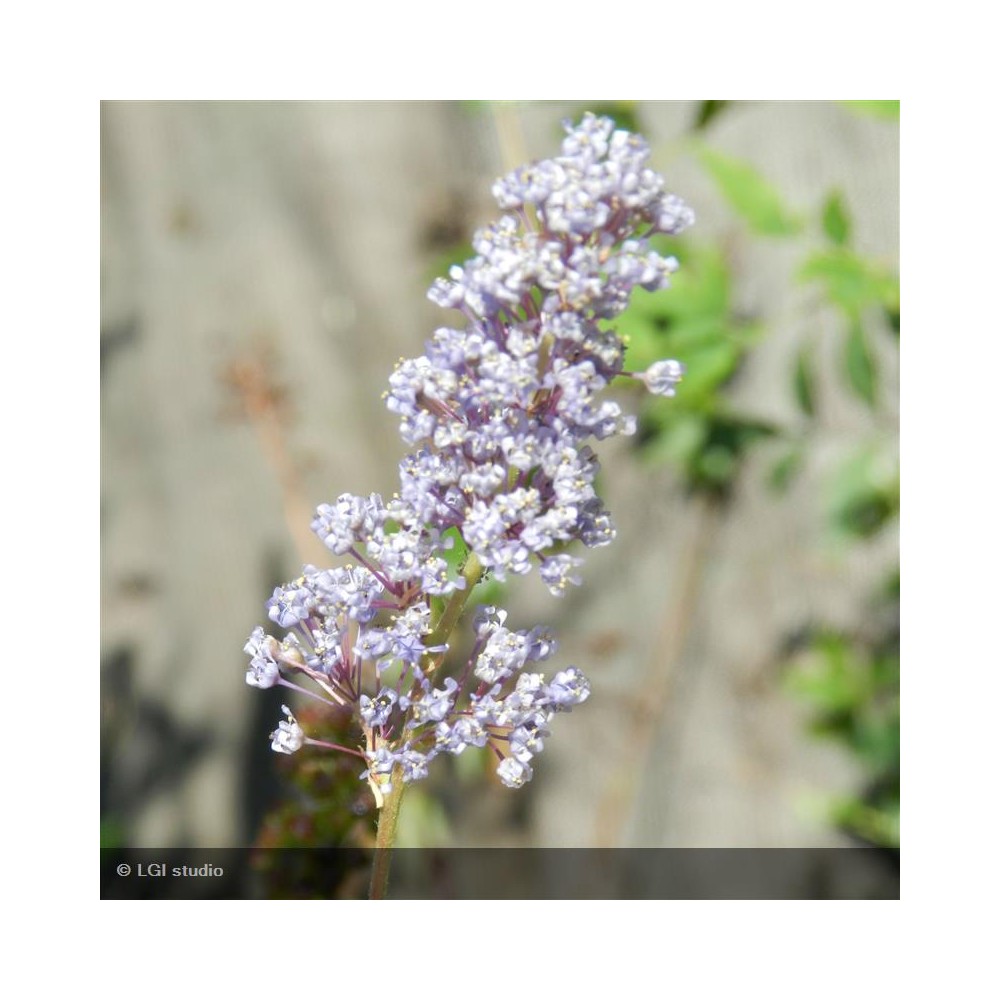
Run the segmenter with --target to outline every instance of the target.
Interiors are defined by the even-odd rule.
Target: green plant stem
[[[426,642],[427,647],[445,644],[455,629],[473,590],[483,576],[483,568],[475,553],[470,552],[463,568],[462,574],[466,582],[465,588],[454,592],[444,609],[436,626]],[[445,653],[427,654],[424,664],[424,672],[429,675],[439,667],[445,658]]]
[[[397,766],[392,773],[392,790],[385,798],[379,814],[369,899],[385,899],[387,891],[392,850],[396,836],[401,802],[405,786],[403,780],[401,768]],[[449,640],[459,621],[472,592],[483,575],[483,567],[474,553],[470,553],[462,570],[466,584],[465,588],[454,592],[426,643],[428,647],[445,644]],[[424,672],[429,675],[443,663],[445,653],[427,654],[424,661]]]
[[[376,837],[376,842],[369,893],[369,899],[382,899],[386,897],[392,850],[396,835],[401,802],[405,786],[403,781],[401,768],[397,767],[393,770],[392,781],[392,791],[386,796],[379,815]]]

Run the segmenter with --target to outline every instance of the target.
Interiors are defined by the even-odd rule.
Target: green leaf
[[[855,320],[848,336],[845,351],[845,367],[849,383],[854,392],[870,406],[875,406],[877,391],[877,371],[861,324]]]
[[[126,840],[124,828],[122,824],[114,817],[107,816],[100,819],[100,848],[114,848],[123,846]]]
[[[856,729],[853,749],[866,763],[871,770],[878,772],[890,772],[899,767],[899,744],[900,740],[898,700],[891,691],[874,689],[871,699],[863,705]],[[888,700],[889,704],[880,703]]]
[[[699,485],[715,488],[727,486],[735,476],[737,469],[737,455],[729,449],[720,445],[713,445],[705,450],[699,458],[694,471]]]
[[[897,277],[878,265],[863,258],[844,247],[836,247],[810,256],[799,270],[800,280],[822,282],[826,287],[826,293],[831,301],[850,314],[855,315],[868,306],[877,305],[887,309],[898,309],[899,297],[899,282]]]
[[[828,633],[817,638],[810,649],[803,653],[793,665],[786,678],[786,685],[791,692],[808,701],[818,710],[827,715],[836,717],[853,710],[864,697],[864,669],[845,639]],[[821,720],[824,730],[829,732],[830,725],[835,719]]]
[[[427,269],[425,273],[428,283],[439,277],[446,277],[451,267],[468,260],[475,256],[475,252],[470,243],[459,239],[452,239],[447,242],[451,245],[441,246],[440,239],[440,234],[432,232],[430,241],[433,245],[430,248],[436,251],[431,264]]]
[[[899,121],[900,115],[900,101],[878,101],[869,100],[865,101],[847,101],[841,102],[846,106],[861,114],[882,119]]]
[[[811,417],[815,415],[815,378],[812,368],[811,353],[808,347],[803,347],[798,353],[793,374],[793,386],[796,400],[801,410],[806,416]]]
[[[689,364],[701,364],[700,357],[704,354],[724,353],[728,357],[738,358],[745,352],[755,328],[736,329],[728,328],[711,319],[686,321],[678,325],[670,323],[661,326],[648,318],[630,314],[619,321],[626,347],[626,369],[636,371],[643,371],[651,364],[666,357],[674,357],[689,365],[689,375],[694,376]],[[684,386],[690,391],[691,383],[685,375]],[[732,366],[726,366],[725,376]]]
[[[678,358],[687,368],[675,399],[683,398],[683,406],[692,406],[706,401],[735,371],[742,353],[734,344],[724,341],[706,343],[694,349],[679,352],[682,356]]]
[[[833,243],[839,246],[845,245],[849,242],[851,233],[851,223],[842,194],[838,191],[833,191],[828,197],[823,208],[822,221],[824,232]]]
[[[712,121],[733,102],[725,100],[706,100],[700,102],[693,127],[697,130],[704,130]]]
[[[780,494],[786,492],[802,467],[804,455],[801,448],[796,447],[790,450],[773,465],[768,476],[769,485],[775,492]]]
[[[468,554],[468,549],[458,528],[452,527],[445,531],[441,537],[446,540],[451,538],[453,545],[449,548],[444,549],[439,553],[445,560],[449,568],[449,575],[454,576],[460,573]]]
[[[898,800],[894,803],[889,803],[870,806],[856,799],[835,800],[831,808],[831,818],[834,823],[846,829],[872,844],[897,850],[900,846],[900,825]]]
[[[675,248],[669,244],[656,249],[664,256],[677,256],[681,267],[671,278],[669,288],[634,297],[626,315],[640,314],[661,319],[675,320],[697,318],[725,319],[729,313],[730,285],[729,269],[721,250],[716,247],[701,247],[695,250],[691,246]]]
[[[889,455],[880,453],[873,449],[865,449],[850,456],[837,470],[830,484],[829,511],[832,525],[839,533],[856,538],[871,538],[899,514],[899,478],[898,463]]]
[[[627,370],[642,371],[655,361],[664,357],[667,322],[660,323],[651,317],[631,309],[620,318],[618,327],[626,348]]]
[[[797,233],[801,226],[799,220],[787,210],[775,188],[754,168],[748,164],[703,146],[698,153],[703,165],[713,178],[732,207],[743,216],[753,231],[763,235],[783,236]]]
[[[900,315],[898,303],[895,308],[887,306],[884,311],[886,324],[890,332],[898,338],[900,334]],[[897,303],[898,301],[898,282],[896,291]]]
[[[666,405],[655,405],[647,408],[643,415],[639,430],[639,442],[644,450],[644,457],[655,463],[666,461],[685,466],[694,461],[696,455],[703,448],[709,432],[708,419],[699,414],[671,412]],[[674,400],[656,400],[657,404],[666,404]]]
[[[448,565],[448,576],[453,579],[461,575],[468,553],[468,549],[460,532],[457,527],[452,527],[443,533],[442,538],[452,542],[451,547],[442,549],[440,554]],[[432,596],[430,603],[434,622],[439,620],[447,604],[447,599],[443,597]]]
[[[627,368],[639,372],[663,357],[676,357],[686,361],[689,354],[725,345],[724,350],[742,352],[745,348],[742,343],[752,332],[745,324],[736,324],[730,317],[729,289],[730,281],[729,269],[720,251],[716,247],[682,248],[660,244],[657,251],[665,255],[678,254],[681,259],[681,268],[668,289],[634,297],[628,309],[617,321],[627,347]]]

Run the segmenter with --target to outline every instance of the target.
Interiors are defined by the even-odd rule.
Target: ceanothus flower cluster
[[[275,590],[267,612],[287,634],[281,641],[256,628],[247,645],[249,685],[283,685],[353,709],[365,742],[355,750],[309,739],[289,712],[272,737],[274,750],[288,754],[310,743],[358,754],[379,805],[395,781],[421,780],[435,755],[489,746],[499,759],[497,774],[506,785],[517,788],[532,778],[531,760],[542,751],[552,717],[587,700],[590,685],[576,666],[557,672],[549,682],[533,667],[553,655],[557,645],[547,630],[511,631],[502,610],[480,607],[473,618],[474,644],[468,660],[448,677],[440,676],[449,639],[439,628],[451,607],[459,611],[484,572],[501,580],[535,570],[556,597],[580,582],[581,559],[565,551],[575,541],[592,548],[612,542],[616,529],[594,486],[599,463],[590,442],[635,431],[635,419],[600,393],[618,376],[632,377],[654,394],[672,396],[684,372],[680,362],[664,359],[641,373],[625,371],[623,342],[609,323],[625,309],[635,287],[650,291],[666,287],[678,262],[651,249],[650,236],[680,233],[694,215],[647,164],[650,149],[642,137],[615,129],[611,119],[588,115],[567,133],[560,156],[518,169],[495,183],[493,193],[504,215],[474,236],[475,257],[435,282],[428,293],[433,302],[460,315],[463,325],[438,328],[427,343],[425,355],[398,363],[385,396],[410,452],[399,462],[400,488],[393,497],[344,495],[318,508],[312,528],[334,555],[351,557],[355,563],[335,570],[306,566],[301,577]],[[466,560],[458,573],[445,556],[458,539]],[[298,673],[322,690],[319,696],[289,679]],[[434,599],[446,608],[440,621],[431,619]]]

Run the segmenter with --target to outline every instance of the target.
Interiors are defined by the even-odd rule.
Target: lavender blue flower
[[[655,395],[671,396],[675,395],[676,387],[683,376],[684,367],[680,362],[673,360],[663,360],[654,363],[643,373],[636,376],[645,384],[649,391]]]
[[[252,657],[246,675],[247,684],[260,688],[268,688],[277,684],[280,678],[280,668],[275,658],[275,652],[279,647],[277,641],[264,633],[262,627],[256,626],[244,648],[244,652]]]
[[[590,693],[590,686],[586,677],[575,667],[571,667],[556,674],[548,689],[548,700],[558,711],[580,704],[588,698]]]
[[[460,318],[434,331],[422,356],[398,363],[384,398],[409,451],[399,463],[399,490],[389,499],[345,493],[318,508],[311,527],[332,553],[354,562],[326,571],[307,565],[298,579],[273,591],[267,615],[288,634],[280,641],[255,628],[244,649],[251,659],[245,680],[253,687],[292,686],[287,674],[302,674],[321,690],[320,700],[354,709],[360,737],[357,752],[369,765],[363,773],[380,807],[398,775],[405,784],[425,778],[434,756],[488,746],[498,756],[497,777],[514,789],[532,780],[532,760],[543,751],[552,718],[588,700],[590,683],[575,665],[557,671],[551,681],[527,668],[554,655],[558,645],[545,627],[514,631],[504,610],[482,606],[472,615],[473,648],[465,664],[449,665],[455,676],[442,676],[450,636],[430,610],[432,599],[446,600],[460,611],[479,576],[451,569],[446,554],[459,536],[469,563],[501,580],[535,571],[556,597],[581,582],[583,559],[565,551],[576,542],[588,549],[612,543],[617,530],[596,489],[599,462],[590,442],[635,433],[635,419],[602,394],[616,377],[628,376],[656,395],[672,396],[684,372],[680,361],[660,360],[641,373],[626,372],[624,343],[609,322],[623,312],[634,290],[666,289],[678,262],[651,247],[651,236],[678,233],[693,222],[692,212],[648,165],[650,149],[643,138],[615,128],[612,120],[588,114],[568,130],[559,156],[511,171],[492,186],[503,215],[473,235],[474,257],[434,282],[427,296]],[[287,707],[286,718],[271,735],[274,751],[291,754],[310,742]]]
[[[528,763],[511,756],[504,759],[497,768],[497,773],[504,785],[511,788],[519,788],[532,779],[533,773],[532,769]]]
[[[287,706],[282,706],[282,711],[286,714],[286,719],[279,722],[278,727],[270,736],[272,742],[271,746],[273,751],[285,754],[291,754],[299,750],[305,742],[305,736],[304,732]]]
[[[397,691],[383,687],[375,699],[370,699],[367,695],[361,694],[359,701],[359,714],[364,724],[370,728],[383,727],[387,724],[398,699]]]

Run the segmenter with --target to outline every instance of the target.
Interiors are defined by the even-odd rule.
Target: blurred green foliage
[[[125,847],[127,843],[125,827],[120,821],[113,817],[102,816],[100,820],[100,845],[101,849]]]
[[[842,242],[833,248],[811,255],[802,266],[799,277],[808,281],[814,280],[823,283],[828,300],[849,316],[855,316],[871,305],[880,305],[887,310],[899,310],[899,283],[897,277],[847,248]],[[840,239],[845,240],[849,229],[845,229]]]
[[[828,303],[841,312],[847,332],[843,352],[843,365],[848,385],[856,395],[871,407],[876,407],[878,392],[878,373],[868,335],[866,318],[875,309],[879,309],[893,331],[898,333],[899,295],[899,278],[880,265],[860,256],[845,245],[851,229],[841,206],[833,216],[828,213],[832,202],[828,201],[823,225],[830,239],[839,242],[833,247],[810,255],[799,271],[799,280],[819,284]]]
[[[842,193],[838,191],[831,192],[823,206],[822,219],[823,230],[829,240],[837,246],[843,246],[849,243],[852,227]]]
[[[900,101],[879,101],[869,100],[867,101],[847,101],[841,102],[847,107],[862,114],[884,119],[898,121],[900,116]]]
[[[725,100],[706,100],[699,103],[696,115],[693,124],[694,129],[699,130],[707,128],[715,118],[729,107],[732,102]]]
[[[830,485],[828,510],[830,523],[836,533],[847,540],[863,540],[872,538],[895,522],[899,514],[899,474],[897,464],[874,445],[852,452],[840,466]]]
[[[704,242],[694,230],[657,248],[682,263],[669,290],[637,297],[618,323],[628,342],[627,367],[638,372],[659,358],[674,357],[686,364],[686,374],[675,399],[647,399],[640,413],[639,445],[648,458],[673,462],[690,492],[725,501],[755,446],[769,440],[784,442],[783,453],[772,466],[767,480],[777,495],[786,491],[804,465],[817,429],[821,391],[830,392],[829,380],[819,379],[817,347],[807,332],[791,359],[789,383],[801,420],[787,426],[774,426],[735,406],[729,389],[765,328],[735,313],[731,305],[734,274],[724,241]],[[893,848],[899,846],[899,665],[898,626],[899,574],[896,568],[879,598],[866,604],[855,632],[815,626],[787,671],[788,690],[810,707],[812,733],[837,742],[859,761],[865,778],[857,794],[829,802],[829,821],[872,844]],[[880,326],[899,337],[899,276],[888,267],[853,250],[854,227],[845,195],[836,189],[827,193],[810,228],[756,168],[713,149],[704,137],[693,147],[698,160],[727,204],[753,237],[795,238],[809,248],[792,276],[817,292],[816,315],[827,309],[839,318],[841,385],[876,416],[881,414],[879,357],[870,331]],[[864,544],[895,527],[899,512],[899,469],[892,441],[862,441],[843,459],[829,483],[826,506],[827,528],[846,544]],[[898,120],[898,102],[848,102],[852,111]],[[705,120],[695,124],[705,137]],[[709,120],[726,110],[714,108]]]
[[[880,847],[898,848],[900,843],[899,820],[900,733],[898,599],[883,596],[883,603],[890,612],[880,629],[871,634],[854,634],[822,628],[809,637],[803,649],[788,662],[785,674],[787,689],[810,708],[810,732],[821,738],[836,741],[858,760],[865,776],[865,784],[858,794],[833,797],[825,804],[831,822],[853,835]]]
[[[654,361],[668,356],[682,359],[687,368],[681,392],[671,399],[655,398],[647,400],[641,411],[638,442],[649,458],[670,460],[680,466],[690,489],[720,497],[726,494],[749,446],[776,433],[771,425],[732,409],[723,391],[762,331],[734,314],[731,304],[731,274],[721,248],[665,238],[658,245],[659,252],[675,256],[682,265],[670,289],[636,297],[619,324],[626,340],[628,365],[632,370],[641,371]]]
[[[748,224],[752,231],[760,235],[785,236],[797,233],[801,228],[801,221],[786,207],[776,189],[750,164],[728,156],[706,145],[698,147],[698,154],[701,164],[716,183],[719,189],[730,205]]]

